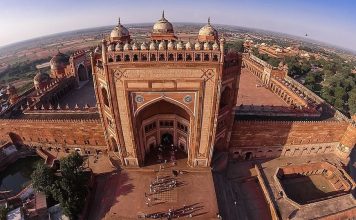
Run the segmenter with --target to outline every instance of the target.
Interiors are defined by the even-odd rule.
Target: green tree
[[[238,41],[229,42],[226,44],[226,48],[229,50],[231,50],[237,52],[244,52],[244,45],[243,47],[244,41],[242,40],[236,40]]]
[[[356,87],[354,87],[349,93],[349,97],[348,102],[350,114],[356,114]]]
[[[87,190],[86,184],[88,180],[87,176],[82,167],[84,160],[76,151],[68,156],[60,160],[60,173],[52,176],[52,172],[49,168],[45,168],[44,165],[37,167],[32,177],[34,184],[34,188],[45,193],[49,197],[50,197],[59,202],[62,209],[64,213],[71,219],[77,219],[82,210],[85,203],[85,199],[88,191]]]
[[[334,102],[335,107],[339,109],[343,109],[344,104],[345,100],[346,92],[344,88],[339,86],[337,87],[336,87],[334,92],[335,96],[335,104]]]
[[[56,179],[56,177],[54,171],[44,164],[42,163],[38,163],[34,171],[31,176],[32,180],[33,187],[38,191],[40,191],[46,194],[47,195],[51,195]]]
[[[59,201],[63,209],[64,213],[72,219],[75,219],[81,211],[84,205],[85,198],[87,194],[87,189],[85,186],[87,181],[85,173],[84,174],[82,166],[83,164],[83,159],[76,151],[67,157],[60,160],[61,173],[62,177],[56,184],[57,185],[56,189],[60,189],[54,191],[54,198]]]

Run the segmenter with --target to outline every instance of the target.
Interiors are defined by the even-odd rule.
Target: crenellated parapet
[[[106,61],[108,63],[117,63],[122,64],[136,62],[183,62],[214,62],[218,63],[221,62],[221,54],[220,45],[216,42],[212,43],[208,42],[203,43],[197,42],[193,45],[193,44],[189,42],[183,43],[182,41],[176,42],[170,42],[167,44],[164,40],[159,43],[152,41],[148,44],[144,42],[140,44],[136,43],[130,43],[126,42],[125,44],[119,43],[115,45],[111,43],[104,43],[107,48]]]
[[[77,104],[71,106],[68,104],[62,105],[58,104],[54,106],[50,104],[43,104],[39,105],[35,104],[36,105],[31,105],[21,106],[21,111],[22,109],[24,114],[73,114],[78,113],[80,114],[93,112],[97,112],[98,110],[96,106],[92,107],[87,104],[81,106]]]

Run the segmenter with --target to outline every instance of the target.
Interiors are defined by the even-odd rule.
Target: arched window
[[[178,54],[178,58],[177,59],[178,61],[182,61],[183,59],[183,55],[182,54]]]
[[[165,59],[165,58],[164,54],[160,54],[159,57],[159,61],[164,61]]]
[[[168,60],[170,61],[174,61],[174,55],[173,54],[169,54]]]
[[[186,57],[186,61],[192,61],[192,58],[191,54],[187,54]]]
[[[125,61],[130,61],[130,56],[129,55],[125,55]]]
[[[209,61],[209,54],[205,54],[204,57],[204,61]]]
[[[196,54],[195,57],[195,61],[200,61],[201,59],[201,58],[200,54]]]
[[[156,61],[156,57],[155,54],[151,54],[150,60],[152,61]]]
[[[104,104],[108,107],[109,107],[109,103],[107,90],[106,89],[102,87],[101,90],[102,97]]]
[[[146,54],[142,54],[141,57],[141,61],[147,61],[147,58]]]
[[[133,59],[133,61],[138,61],[138,55],[136,54],[134,54]]]
[[[117,62],[121,61],[121,57],[122,56],[118,55],[117,54],[115,62],[116,61]]]

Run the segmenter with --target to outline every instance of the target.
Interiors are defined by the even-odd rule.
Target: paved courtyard
[[[176,210],[186,208],[184,214],[180,211],[180,219],[184,218],[201,219],[215,219],[218,212],[214,187],[210,170],[191,170],[187,169],[184,173],[174,177],[172,174],[172,168],[167,168],[158,172],[159,166],[157,165],[155,171],[150,168],[132,169],[128,169],[118,172],[111,172],[97,176],[97,183],[95,195],[90,207],[89,220],[108,219],[137,219],[141,216],[149,214],[167,212],[170,208],[173,212]],[[157,180],[157,176],[175,179],[177,186],[173,188],[159,192],[150,192],[150,184]],[[148,202],[149,206],[145,203]]]
[[[237,99],[237,104],[238,106],[242,104],[245,105],[250,105],[259,106],[264,105],[264,106],[268,105],[279,106],[288,106],[288,104],[284,102],[281,98],[268,89],[262,86],[263,85],[260,79],[247,69],[246,68],[242,68],[240,77],[239,88]]]
[[[96,104],[96,100],[93,82],[90,80],[87,82],[81,82],[80,88],[71,90],[66,96],[62,98],[59,102],[62,106],[68,104],[72,109],[77,103],[79,107],[84,107],[87,103],[90,107],[94,107]]]
[[[312,175],[310,176],[305,176],[293,178],[286,178],[281,180],[284,189],[287,195],[294,200],[302,204],[308,203],[309,201],[329,196],[337,193],[335,189],[328,179],[327,179],[322,175]]]

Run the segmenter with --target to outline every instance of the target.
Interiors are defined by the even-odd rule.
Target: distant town
[[[287,63],[289,68],[289,74],[335,106],[340,110],[349,115],[356,112],[356,91],[354,81],[356,74],[356,56],[354,52],[324,43],[311,40],[306,36],[298,37],[280,33],[241,27],[222,25],[216,25],[217,30],[224,35],[228,43],[236,49],[249,51],[276,67],[282,62]],[[110,32],[112,26],[87,29],[56,34],[12,44],[0,48],[0,94],[1,108],[8,106],[5,96],[1,98],[6,93],[5,88],[10,82],[21,93],[30,88],[37,69],[41,69],[49,74],[49,61],[59,50],[69,55],[78,50],[90,50],[99,45],[102,38]],[[200,24],[188,23],[178,23],[174,25],[178,32],[177,37],[182,40],[194,42]],[[145,23],[128,25],[129,32],[139,41],[149,41],[149,35],[152,24]]]

